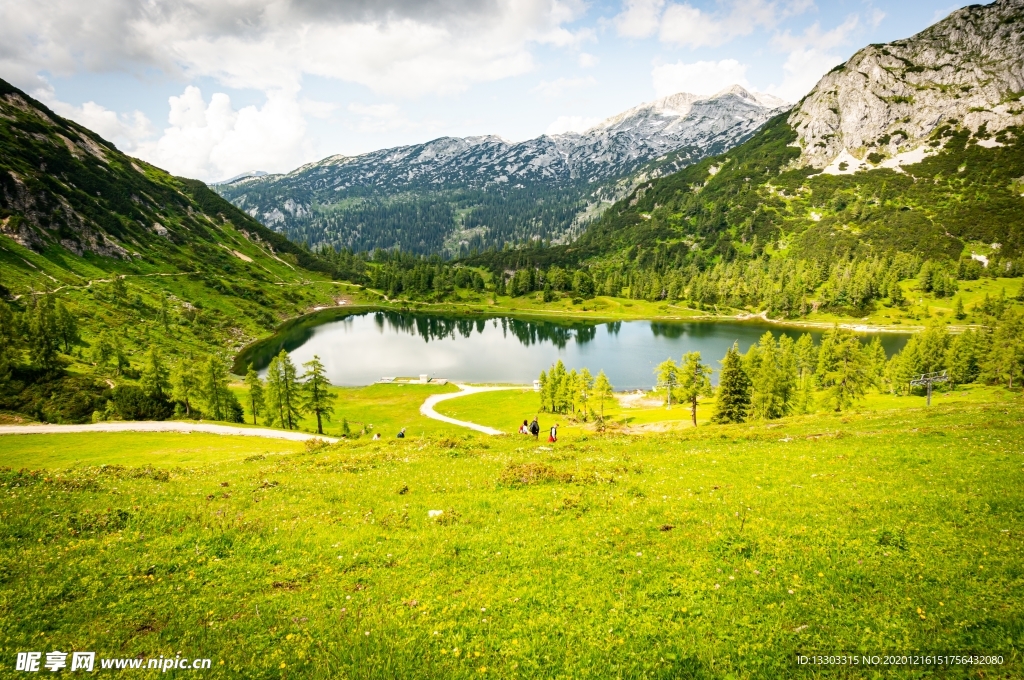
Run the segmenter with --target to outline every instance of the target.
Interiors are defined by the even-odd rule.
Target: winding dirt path
[[[316,438],[331,443],[337,443],[338,439],[325,436],[293,431],[278,430],[265,428],[250,428],[210,423],[179,421],[120,421],[75,425],[46,424],[26,425],[8,425],[0,426],[0,435],[39,434],[77,433],[84,432],[171,432],[190,433],[195,432],[225,435],[258,437],[302,441]]]
[[[439,402],[484,392],[515,389],[525,389],[521,386],[499,386],[479,387],[462,384],[455,384],[461,391],[454,393],[436,394],[428,397],[420,407],[420,413],[426,417],[450,424],[474,430],[489,435],[500,435],[505,433],[497,429],[471,422],[458,420],[438,413],[433,409]]]

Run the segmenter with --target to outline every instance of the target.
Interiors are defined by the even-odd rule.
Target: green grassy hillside
[[[35,470],[0,472],[0,569],[5,605],[0,611],[0,654],[11,660],[17,651],[94,651],[102,658],[207,657],[213,664],[203,677],[283,678],[386,677],[773,678],[829,675],[795,667],[796,654],[999,654],[1004,661],[997,668],[879,668],[884,677],[1020,677],[1022,608],[1020,561],[1022,404],[1012,397],[1000,402],[794,418],[772,425],[709,426],[661,436],[572,435],[553,446],[506,438],[476,438],[453,433],[420,440],[355,441],[310,453],[287,453],[288,443],[240,442],[220,461],[192,453],[184,435],[159,435],[140,448],[136,435],[61,435]],[[129,445],[112,468],[76,461],[75,450],[94,448],[98,436]],[[0,437],[0,451],[21,450],[16,437]],[[875,671],[857,668],[842,677],[866,677]]]
[[[0,334],[13,356],[0,359],[12,363],[11,375],[0,369],[0,411],[53,420],[83,420],[104,403],[101,394],[110,384],[136,380],[145,350],[157,346],[171,365],[185,357],[214,354],[226,360],[242,346],[275,328],[281,321],[319,306],[329,306],[361,289],[336,283],[337,276],[359,281],[362,265],[354,259],[316,256],[266,228],[197,181],[174,177],[155,167],[125,155],[91,131],[62,118],[7,83],[0,81],[0,304],[12,314],[0,313]],[[58,357],[41,362],[33,354],[32,325],[37,309],[53,309],[60,304],[77,326],[60,348]],[[120,353],[122,359],[97,358],[101,346],[109,347],[100,354]],[[45,322],[39,335],[53,335]]]

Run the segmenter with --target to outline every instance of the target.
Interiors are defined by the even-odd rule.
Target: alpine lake
[[[355,310],[334,309],[288,322],[274,335],[243,350],[236,360],[233,372],[243,374],[250,363],[262,373],[281,348],[288,352],[297,367],[318,355],[333,385],[356,386],[371,384],[385,378],[417,378],[421,375],[458,382],[529,384],[560,358],[569,369],[587,368],[594,374],[603,369],[616,390],[650,389],[655,382],[654,367],[669,357],[679,362],[685,352],[700,351],[703,361],[716,369],[712,381],[717,382],[719,362],[734,342],[743,353],[767,331],[796,338],[808,332],[818,344],[824,331],[776,325],[761,321],[702,320],[698,321],[572,321],[436,314],[410,311]],[[900,350],[910,336],[903,333],[878,333],[888,356]],[[868,343],[875,334],[860,333],[861,340]]]

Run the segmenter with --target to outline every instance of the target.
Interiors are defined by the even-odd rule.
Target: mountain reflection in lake
[[[718,362],[735,341],[744,352],[767,330],[797,338],[801,331],[748,322],[665,322],[635,321],[596,323],[562,323],[504,318],[471,318],[384,311],[351,315],[320,323],[315,320],[299,324],[241,355],[235,372],[251,362],[262,371],[274,354],[284,347],[298,366],[319,354],[331,382],[337,385],[366,385],[386,376],[429,376],[469,382],[506,382],[529,383],[559,358],[570,368],[589,368],[594,374],[603,369],[616,389],[650,388],[654,380],[654,366],[669,357],[679,361],[685,352],[700,351],[705,362],[717,369],[713,378],[717,383]],[[906,343],[906,335],[881,335],[886,351],[891,355]],[[810,333],[817,343],[821,332]]]

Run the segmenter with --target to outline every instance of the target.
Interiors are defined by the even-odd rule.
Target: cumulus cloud
[[[577,58],[578,65],[582,68],[591,68],[597,66],[600,61],[597,56],[582,51]]]
[[[311,149],[305,139],[306,125],[301,106],[292,92],[271,91],[262,107],[248,106],[238,110],[234,109],[227,94],[215,92],[207,103],[198,87],[187,86],[182,95],[169,97],[168,125],[157,139],[140,142],[133,151],[135,155],[176,174],[205,179],[221,179],[254,169],[276,172],[289,170],[310,159]]]
[[[773,47],[788,54],[783,66],[783,79],[781,83],[766,88],[768,92],[788,101],[796,101],[809,92],[823,75],[844,59],[834,48],[850,43],[851,34],[861,25],[857,15],[850,15],[839,25],[828,31],[823,31],[817,22],[806,29],[801,35],[793,36],[788,31],[775,35],[772,40]]]
[[[552,135],[563,134],[569,132],[583,132],[587,130],[601,122],[600,118],[577,116],[570,116],[564,115],[559,117],[549,125],[545,132],[548,135]]]
[[[734,59],[726,59],[718,61],[700,61],[692,63],[679,62],[670,64],[656,65],[652,70],[652,79],[657,96],[662,97],[682,92],[694,94],[714,94],[734,84],[749,86],[746,76],[747,66]]]

